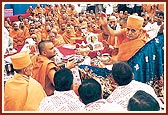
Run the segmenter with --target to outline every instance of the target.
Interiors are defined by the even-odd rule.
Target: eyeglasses
[[[134,29],[127,28],[128,33],[130,30],[133,34],[134,33],[137,31]]]

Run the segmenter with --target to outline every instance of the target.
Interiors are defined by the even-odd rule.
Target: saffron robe
[[[126,38],[126,29],[124,29],[120,31],[123,31],[123,34],[120,36],[124,37],[120,39],[119,37],[120,41],[122,39],[121,43],[118,45],[117,44],[118,48],[118,54],[116,56],[112,56],[112,60],[119,61],[127,61],[134,55],[135,55],[136,52],[146,44],[148,40],[148,36],[145,32],[145,31],[141,34],[139,35],[137,39],[132,39],[134,40]]]
[[[17,74],[12,78],[5,82],[4,100],[4,110],[7,111],[35,111],[39,107],[40,103],[45,96],[46,98],[46,94],[42,87],[40,83],[39,83],[34,79],[32,77],[28,77],[25,75],[21,74]]]
[[[33,66],[33,72],[32,70],[33,76],[31,76],[35,79],[41,84],[47,95],[51,95],[53,94],[55,89],[54,90],[54,86],[53,81],[51,81],[50,79],[54,80],[53,79],[54,77],[53,75],[53,78],[49,78],[48,74],[51,69],[55,69],[57,72],[58,68],[55,63],[47,58],[47,57],[40,55],[38,56],[36,55],[31,58]]]

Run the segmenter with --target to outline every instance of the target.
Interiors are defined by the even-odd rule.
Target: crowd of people
[[[80,4],[76,5],[70,4],[46,4],[43,8],[39,3],[34,9],[31,5],[26,12],[31,15],[25,19],[18,15],[18,22],[11,22],[9,17],[4,20],[4,46],[5,50],[4,54],[8,53],[9,47],[16,49],[25,45],[27,39],[32,38],[35,43],[35,46],[30,48],[30,52],[18,52],[10,57],[15,73],[13,77],[5,82],[4,90],[4,111],[28,111],[53,112],[57,111],[68,112],[76,111],[81,112],[93,112],[97,111],[102,112],[141,111],[161,111],[164,107],[164,103],[157,96],[153,88],[146,84],[134,80],[134,74],[131,68],[126,62],[141,48],[148,42],[155,37],[164,34],[164,4],[128,4],[124,10],[121,3],[113,8],[113,12],[109,14],[103,10],[96,12],[93,9],[89,10],[86,9],[76,10],[80,8]],[[64,63],[64,67],[60,66],[58,62],[55,61],[55,57],[58,52],[57,48],[66,44],[76,45],[78,41],[82,41],[87,44],[86,38],[91,33],[98,37],[98,41],[102,43],[104,48],[101,53],[107,53],[110,58],[109,63],[112,65],[111,70],[112,78],[118,85],[116,89],[105,99],[102,96],[102,87],[99,82],[92,78],[84,79],[79,86],[74,85],[74,75],[71,69],[75,68],[79,64],[74,60],[69,60]],[[107,63],[100,62],[97,66],[101,68],[105,67]],[[88,53],[87,53],[82,56],[88,56]],[[83,52],[75,52],[81,54]],[[148,96],[148,100],[144,99]]]

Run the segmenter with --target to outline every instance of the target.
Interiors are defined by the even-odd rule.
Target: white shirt
[[[76,10],[79,14],[82,10],[82,7],[80,5],[76,4],[74,4]]]
[[[142,28],[145,30],[146,30],[146,31],[149,36],[149,40],[152,39],[152,38],[154,35],[152,28],[152,25],[149,21],[146,26]]]
[[[106,14],[112,14],[113,10],[113,5],[109,4],[103,6],[106,8]]]
[[[4,26],[3,30],[4,28],[4,32],[3,36],[4,34],[3,39],[4,40],[2,44],[3,46],[4,51],[3,49],[2,52],[3,50],[3,54],[5,54],[5,52],[9,45],[9,32],[8,31]]]
[[[125,5],[129,8],[134,8],[134,4],[127,4]]]
[[[151,39],[156,37],[159,31],[161,25],[157,25],[157,22],[156,22],[152,24],[152,32],[154,32],[150,34],[152,34]],[[163,23],[162,22],[162,24],[163,24]]]
[[[61,112],[70,111],[82,111],[84,110],[84,106],[85,106],[79,99],[78,97],[73,90],[69,90],[71,91],[54,91],[54,94],[50,96],[48,96],[42,100],[38,109],[38,111],[46,112],[49,111],[47,112],[51,111],[53,112],[56,111],[63,111]]]
[[[122,105],[121,107],[119,104],[118,104],[114,102],[112,103],[108,103],[105,99],[102,99],[98,100],[94,102],[90,103],[85,106],[85,110],[89,112],[89,111],[92,112],[99,112],[97,111],[102,112],[106,112],[119,111],[117,112],[121,111],[119,112],[123,111]]]
[[[142,90],[150,94],[151,95],[159,102],[160,106],[162,106],[163,108],[163,106],[162,102],[158,99],[156,94],[155,94],[154,90],[151,86],[144,83],[139,82],[134,80],[132,80],[128,85],[122,86],[117,87],[107,99],[107,101],[111,103],[115,102],[122,106],[125,110],[127,108],[128,102],[131,97],[139,90]]]

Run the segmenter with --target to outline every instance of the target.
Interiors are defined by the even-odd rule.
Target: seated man
[[[63,37],[59,34],[58,35],[58,31],[56,29],[52,29],[50,34],[49,35],[50,40],[52,41],[55,47],[57,47],[65,44]]]
[[[78,97],[72,89],[73,89],[73,75],[71,70],[67,68],[62,68],[64,69],[61,69],[55,73],[54,78],[55,88],[54,95],[50,96],[47,97],[43,99],[39,107],[38,111],[82,111],[84,108],[84,104],[81,102],[80,101]]]
[[[118,48],[118,52],[117,55],[112,56],[112,60],[114,60],[114,62],[119,61],[127,61],[141,48],[146,44],[148,40],[148,36],[145,30],[143,30],[142,26],[144,19],[141,17],[134,15],[130,15],[127,20],[127,24],[126,28],[125,28],[118,30],[114,30],[109,27],[107,23],[107,21],[106,14],[105,16],[102,12],[101,16],[101,20],[102,26],[105,32],[111,36],[115,36],[117,37],[117,41],[116,48]]]
[[[160,109],[159,103],[157,101],[154,97],[142,90],[138,90],[130,99],[128,103],[127,110],[130,111],[159,111]]]
[[[85,108],[86,111],[99,111],[103,112],[114,111],[121,111],[123,108],[119,105],[114,102],[115,103],[109,103],[104,99],[102,97],[102,89],[100,84],[99,83],[99,82],[92,78],[88,78],[90,79],[85,79],[80,86],[79,85],[78,91],[80,98],[85,105],[86,105]]]
[[[19,29],[19,27],[17,23],[15,21],[13,24],[13,28],[12,29],[9,33],[9,36],[13,38],[13,47],[17,49],[19,45],[20,46],[23,46],[25,43],[25,37],[23,33],[23,30]]]
[[[136,91],[141,90],[145,91],[153,96],[159,103],[161,107],[163,107],[163,103],[161,101],[157,96],[154,91],[154,90],[151,86],[144,83],[143,83],[133,80],[134,75],[130,66],[125,62],[116,62],[118,63],[114,63],[112,69],[112,75],[114,80],[118,85],[118,86],[110,95],[107,99],[107,101],[111,103],[115,102],[119,104],[124,108],[126,109],[126,108],[128,104],[129,99],[134,95]]]
[[[29,54],[24,52],[23,53],[19,53],[11,56],[11,60],[16,73],[13,78],[9,79],[5,84],[4,99],[4,110],[7,111],[33,111],[37,109],[40,104],[41,100],[45,97],[46,97],[46,94],[44,90],[41,85],[36,80],[31,77],[32,70],[32,66]]]

